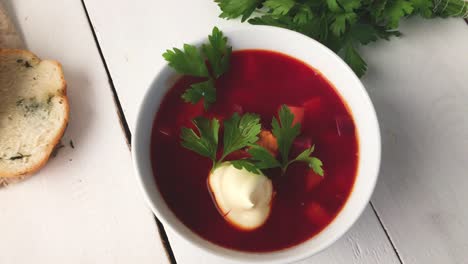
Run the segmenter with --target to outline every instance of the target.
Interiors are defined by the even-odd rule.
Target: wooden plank
[[[18,49],[22,48],[24,44],[20,36],[16,30],[15,26],[8,14],[6,9],[0,0],[0,48]]]
[[[21,183],[0,189],[0,224],[1,228],[0,251],[0,263],[168,263],[151,212],[145,207],[134,180],[130,154],[120,127],[107,78],[86,18],[80,1],[49,0],[45,5],[43,1],[12,0],[7,3],[12,14],[16,17],[28,47],[41,57],[57,59],[63,64],[71,107],[71,119],[63,140],[64,146],[45,168],[33,177]],[[74,149],[69,143],[73,139]]]
[[[370,71],[364,79],[364,83],[369,91],[377,110],[381,125],[383,141],[383,160],[379,182],[372,200],[405,264],[428,263],[467,263],[468,255],[468,214],[466,203],[468,199],[468,115],[468,27],[462,19],[438,20],[433,21],[411,20],[402,25],[404,36],[400,39],[395,39],[390,42],[380,42],[365,49],[364,56],[369,61]]]
[[[160,67],[165,65],[161,55],[168,47],[179,46],[186,40],[195,39],[207,34],[215,24],[222,27],[234,26],[239,27],[248,25],[217,18],[219,11],[216,5],[211,1],[201,0],[183,1],[170,1],[160,2],[148,0],[142,1],[137,5],[125,0],[111,1],[89,1],[85,1],[96,31],[127,119],[133,128],[138,104],[141,98]],[[398,263],[398,260],[375,215],[369,208],[359,222],[347,235],[331,248],[317,256],[307,260],[301,263],[313,263],[317,262],[332,263]],[[209,256],[193,247],[166,227],[177,260],[181,263],[211,263],[220,263],[220,260]]]

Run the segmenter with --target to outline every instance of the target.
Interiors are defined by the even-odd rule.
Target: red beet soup
[[[185,103],[181,98],[181,94],[193,83],[201,79],[185,76],[181,77],[167,93],[163,99],[153,124],[151,148],[151,156],[154,176],[158,187],[167,204],[177,217],[190,229],[205,239],[223,247],[250,252],[266,252],[284,249],[298,244],[316,235],[328,225],[339,212],[349,197],[355,180],[358,160],[358,140],[353,119],[345,103],[332,86],[319,72],[298,60],[283,54],[264,50],[244,50],[233,52],[229,71],[216,81],[217,101],[206,113],[201,102],[195,105]],[[242,231],[225,221],[213,202],[207,183],[207,179],[212,165],[210,160],[182,147],[180,143],[180,131],[182,127],[193,127],[191,120],[195,117],[202,115],[210,118],[215,117],[221,120],[229,118],[234,112],[259,114],[264,128],[269,130],[272,118],[283,104],[290,106],[293,113],[296,111],[302,115],[302,133],[294,142],[291,151],[291,155],[297,154],[314,143],[315,149],[314,155],[322,160],[325,173],[323,178],[313,173],[305,163],[293,163],[284,175],[280,176],[278,171],[272,170],[267,175],[272,178],[274,189],[274,196],[270,215],[263,226],[252,231]]]

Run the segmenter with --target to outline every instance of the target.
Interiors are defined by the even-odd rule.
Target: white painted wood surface
[[[383,141],[383,160],[379,182],[372,200],[380,216],[405,264],[430,263],[468,263],[468,123],[468,26],[462,19],[437,21],[410,20],[401,27],[405,37],[387,42],[379,42],[365,49],[365,55],[370,65],[370,71],[363,80],[371,95],[380,119]]]
[[[33,177],[21,183],[0,189],[0,264],[58,263],[168,263],[157,232],[156,226],[150,211],[146,208],[135,184],[130,157],[115,109],[107,77],[80,1],[50,0],[46,1],[10,0],[7,4],[14,19],[22,32],[28,48],[41,57],[55,59],[62,62],[68,84],[68,93],[71,105],[71,119],[63,141],[65,145],[43,170]],[[74,141],[74,150],[69,145],[70,139]]]
[[[209,33],[213,26],[217,25],[221,27],[233,26],[240,27],[249,25],[217,18],[219,11],[215,3],[206,0],[176,1],[158,1],[150,0],[140,1],[136,4],[130,1],[123,0],[113,1],[98,1],[86,0],[85,2],[102,48],[126,117],[132,128],[134,122],[139,101],[160,67],[165,64],[161,56],[165,49],[175,46],[180,46],[185,40],[196,39]],[[316,256],[300,263],[398,263],[398,260],[385,234],[372,210],[368,208],[359,221],[347,235],[329,249]],[[193,247],[166,227],[176,259],[181,263],[220,263],[220,260],[207,255]]]
[[[57,59],[63,63],[70,88],[72,118],[63,143],[73,138],[76,148],[65,147],[38,175],[18,185],[0,190],[0,248],[0,263],[167,263],[152,216],[145,207],[133,179],[130,158],[114,107],[110,88],[80,1],[46,1],[7,0],[29,48],[42,57]],[[468,214],[465,204],[468,199],[468,117],[468,27],[463,20],[438,20],[432,21],[412,20],[402,25],[403,38],[375,43],[362,49],[371,69],[363,80],[370,93],[380,118],[383,140],[383,163],[378,185],[372,200],[404,264],[423,263],[466,263],[468,259]],[[127,119],[133,128],[137,106],[146,88],[164,62],[161,57],[163,50],[206,34],[214,26],[249,26],[216,18],[219,12],[212,0],[184,0],[172,1],[150,0],[131,1],[123,0],[85,0]],[[300,263],[395,263],[399,262],[373,211],[368,208],[353,229],[329,249],[318,255]],[[168,233],[178,263],[221,263],[192,247],[168,229]]]

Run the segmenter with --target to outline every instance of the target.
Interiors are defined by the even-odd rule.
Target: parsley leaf
[[[208,37],[209,42],[202,45],[202,54],[194,45],[184,44],[183,50],[176,48],[172,50],[168,50],[163,54],[163,58],[169,63],[169,66],[176,70],[177,73],[198,77],[204,77],[205,81],[193,84],[181,95],[182,99],[186,102],[195,104],[204,98],[204,106],[206,111],[216,100],[216,93],[215,80],[225,73],[229,70],[232,47],[227,45],[227,39],[217,27],[214,27],[211,34]],[[207,63],[208,61],[212,74],[208,71]]]
[[[367,65],[366,63],[359,54],[354,47],[351,42],[347,42],[343,50],[344,58],[343,57],[344,60],[358,76],[363,76],[367,69]]]
[[[239,170],[243,168],[250,172],[257,174],[262,174],[261,170],[260,169],[257,165],[246,159],[242,159],[238,160],[234,160],[229,162],[236,168],[239,169]]]
[[[387,19],[388,23],[387,26],[390,28],[397,28],[399,24],[400,19],[403,17],[412,13],[414,8],[413,7],[411,3],[405,0],[396,0],[392,1],[389,1],[386,6],[383,12],[383,16]]]
[[[289,156],[289,152],[292,144],[294,140],[300,133],[300,123],[293,125],[294,116],[286,105],[282,105],[278,114],[279,122],[275,116],[272,121],[272,133],[277,139],[280,156],[281,156],[282,164],[284,167],[288,162]]]
[[[355,24],[350,30],[352,34],[353,39],[362,44],[365,45],[371,42],[377,41],[378,37],[376,29],[372,26],[368,24]]]
[[[310,20],[311,20],[314,15],[310,7],[309,7],[305,5],[300,5],[302,6],[299,6],[296,14],[294,15],[293,22],[300,26],[305,24]]]
[[[295,30],[295,29],[292,18],[281,16],[280,17],[271,15],[264,15],[264,16],[253,18],[249,20],[249,23],[255,25],[267,25],[279,27],[288,29]]]
[[[288,13],[295,5],[295,4],[294,0],[266,0],[263,5],[271,10],[273,15],[284,15]]]
[[[383,20],[382,16],[383,10],[384,10],[387,3],[387,0],[383,0],[385,1],[373,1],[369,6],[369,14],[375,22],[381,22],[382,18]]]
[[[251,163],[253,164],[259,169],[281,168],[281,169],[284,174],[289,165],[295,162],[306,162],[313,171],[319,175],[323,176],[324,173],[321,160],[316,157],[310,156],[314,150],[314,146],[305,150],[292,160],[289,160],[289,154],[292,143],[299,134],[300,132],[300,124],[293,125],[294,116],[287,106],[283,105],[280,109],[278,114],[279,116],[279,121],[275,118],[273,118],[272,123],[273,134],[277,139],[279,149],[281,158],[281,162],[276,159],[268,150],[261,146],[255,145],[250,146],[248,152],[251,156]]]
[[[272,168],[281,167],[281,165],[279,161],[266,149],[265,148],[258,145],[254,145],[249,148],[248,153],[252,156],[251,159],[258,169],[267,169]]]
[[[174,47],[173,50],[167,50],[163,55],[164,59],[168,62],[170,67],[174,68],[177,72],[181,74],[194,76],[199,77],[209,77],[209,73],[204,60],[196,47],[188,44],[184,44],[183,51]]]
[[[207,109],[216,101],[216,91],[213,80],[209,78],[209,80],[203,82],[197,83],[191,85],[191,88],[187,89],[182,95],[182,99],[186,102],[188,102],[194,104],[198,103],[203,97],[204,99],[204,108]]]
[[[204,117],[197,117],[192,121],[198,131],[198,135],[193,129],[183,127],[181,131],[182,146],[203,156],[210,158],[213,162],[213,169],[222,162],[226,156],[234,151],[244,148],[256,142],[261,129],[260,118],[254,114],[245,114],[240,116],[236,113],[224,122],[224,146],[222,158],[217,159],[218,141],[218,137],[220,125],[219,121],[215,118],[210,120]],[[258,171],[259,169],[254,163],[248,160],[241,161],[229,161],[239,167],[244,167],[248,170],[253,172],[255,166]]]
[[[215,0],[215,1],[223,12],[220,15],[221,18],[229,18],[227,19],[236,18],[242,15],[242,22],[244,22],[262,2],[262,0]]]
[[[337,0],[327,0],[326,2],[329,10],[333,12],[337,12],[341,11],[341,9],[339,5]]]
[[[298,161],[300,161],[308,163],[309,167],[317,174],[321,176],[325,175],[324,174],[323,167],[322,169],[323,164],[321,160],[316,157],[312,157],[310,156],[313,152],[315,147],[313,146],[310,148],[305,150],[297,156],[294,160],[290,161],[290,163]]]
[[[202,47],[203,52],[207,57],[212,69],[215,78],[219,78],[223,74],[228,71],[230,64],[229,64],[232,51],[232,47],[227,46],[227,39],[220,30],[215,26],[212,31],[212,35],[208,36],[209,44],[203,44]]]
[[[346,12],[350,12],[360,7],[362,3],[362,1],[360,0],[339,0],[339,2],[342,7]]]
[[[258,140],[258,134],[260,133],[261,129],[260,119],[258,115],[246,113],[241,117],[238,113],[234,113],[231,117],[224,122],[224,140],[223,157],[222,159],[234,151],[244,148],[254,143]]]
[[[357,16],[354,12],[347,12],[349,13],[345,13],[337,14],[334,19],[333,23],[331,23],[330,28],[333,33],[338,36],[342,35],[345,32],[347,23],[348,24],[352,24],[356,22]]]
[[[432,17],[433,13],[433,3],[432,1],[422,0],[411,0],[412,5],[414,8],[414,12],[415,12],[419,13],[422,17],[427,18],[428,18]]]
[[[316,157],[312,157],[310,156],[314,150],[314,146],[305,150],[292,160],[289,160],[289,154],[291,146],[294,140],[300,133],[300,123],[293,125],[294,116],[286,105],[283,105],[280,109],[278,114],[280,121],[275,118],[274,117],[272,122],[273,134],[277,139],[281,158],[281,163],[274,158],[267,150],[261,147],[252,147],[249,151],[256,165],[260,168],[270,168],[281,167],[283,174],[291,163],[299,161],[308,163],[309,167],[316,173],[323,176],[322,162]]]
[[[216,156],[218,143],[218,134],[220,125],[218,120],[214,119],[210,120],[204,117],[198,117],[193,120],[193,123],[200,134],[198,135],[191,129],[183,127],[181,132],[182,146],[197,153],[201,155],[209,158],[214,161],[216,160]]]

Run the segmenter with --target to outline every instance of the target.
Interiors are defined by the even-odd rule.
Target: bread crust
[[[59,96],[63,103],[66,113],[64,113],[64,120],[57,134],[50,143],[45,152],[44,158],[23,171],[19,171],[15,173],[11,173],[0,171],[0,187],[3,183],[3,185],[21,180],[33,174],[38,171],[43,167],[44,167],[48,160],[55,147],[61,139],[64,133],[68,123],[69,119],[69,102],[66,91],[67,87],[67,84],[64,77],[62,65],[58,61],[50,60],[42,60],[30,51],[15,49],[0,49],[0,55],[21,55],[25,57],[31,57],[37,59],[41,63],[47,61],[56,65],[60,76],[62,94]]]

